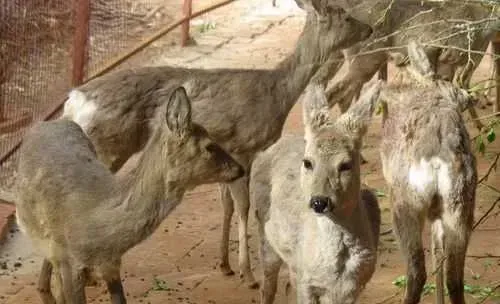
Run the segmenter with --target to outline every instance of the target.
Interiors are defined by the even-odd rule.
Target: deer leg
[[[435,220],[432,225],[432,250],[433,266],[433,270],[435,274],[436,280],[436,304],[444,304],[445,297],[444,288],[444,281],[443,262],[444,258],[443,249],[444,244],[443,239],[443,235],[442,220]]]
[[[231,223],[232,216],[234,212],[234,203],[230,191],[228,184],[219,184],[220,197],[223,209],[223,216],[222,237],[220,247],[221,257],[221,261],[220,268],[223,274],[228,276],[230,275],[234,275],[234,272],[231,268],[229,262],[229,242]]]
[[[86,280],[86,274],[84,270],[79,270],[73,269],[72,265],[68,261],[64,261],[61,265],[62,285],[64,296],[66,303],[71,304],[86,304],[85,288]]]
[[[387,81],[388,77],[388,68],[387,61],[380,66],[380,67],[378,71],[378,79],[385,81]]]
[[[297,283],[297,304],[319,304],[319,298],[315,295],[313,293],[310,287],[307,283],[299,281],[301,280],[299,279]]]
[[[391,200],[393,200],[393,221],[395,233],[399,240],[401,250],[406,260],[407,266],[407,283],[404,302],[406,304],[415,304],[419,303],[422,291],[426,280],[425,259],[421,236],[424,222],[418,211],[412,209],[409,203],[401,200],[400,198],[394,198],[391,193]]]
[[[107,264],[105,269],[101,269],[101,271],[104,275],[104,279],[106,283],[108,292],[109,292],[112,304],[125,304],[127,303],[122,283],[121,281],[120,270],[121,261],[116,261],[118,262]]]
[[[456,214],[450,214],[447,218],[455,223],[444,222],[444,251],[446,259],[446,283],[448,290],[450,300],[452,304],[461,304],[465,303],[464,296],[464,269],[466,254],[470,233],[472,229],[472,212],[470,212],[470,217],[464,219]]]
[[[64,290],[63,287],[63,283],[60,265],[59,263],[54,263],[53,266],[52,277],[54,277],[54,288],[53,290],[55,295],[55,299],[57,304],[64,304],[68,302],[66,301],[65,300]]]
[[[277,288],[278,279],[280,268],[283,262],[279,256],[265,238],[263,230],[260,237],[261,238],[260,251],[260,259],[263,270],[263,278],[261,290],[261,304],[272,304],[274,301]]]
[[[494,113],[499,113],[500,111],[500,38],[499,40],[493,41],[492,42],[492,50],[495,57],[494,63],[496,84],[496,100],[495,100],[493,109]]]
[[[454,83],[459,87],[465,89],[469,89],[470,85],[471,78],[474,71],[477,66],[474,62],[480,62],[482,55],[474,54],[470,56],[473,57],[471,61],[467,62],[463,68],[457,70],[454,79]],[[474,105],[470,105],[468,109],[470,115],[472,119],[474,124],[478,130],[481,130],[484,126],[480,120]]]
[[[341,113],[346,112],[355,98],[359,95],[364,84],[369,81],[386,61],[386,57],[385,53],[376,53],[352,58],[346,58],[343,65],[348,65],[347,73],[334,82],[333,85],[327,88],[326,94],[330,105],[338,103]],[[347,56],[351,56],[355,54],[345,55]]]
[[[240,275],[245,281],[249,287],[253,289],[258,288],[258,283],[254,277],[251,269],[248,244],[248,234],[247,236],[249,208],[250,207],[249,196],[249,189],[248,187],[249,179],[248,175],[237,180],[230,184],[230,189],[233,200],[236,204],[237,211],[239,216],[239,259]]]
[[[38,282],[38,291],[40,295],[43,304],[56,304],[56,301],[51,291],[51,284],[52,270],[53,268],[51,263],[46,257],[43,261],[41,270]]]

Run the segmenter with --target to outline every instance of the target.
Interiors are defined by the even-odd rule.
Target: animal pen
[[[192,0],[179,1],[175,5],[157,0],[151,0],[138,2],[131,0],[75,0],[71,1],[59,0],[1,0],[0,6],[0,188],[12,186],[16,153],[25,131],[35,121],[52,119],[59,115],[69,89],[119,66],[124,66],[131,63],[123,63],[151,43],[181,25],[180,45],[185,46],[189,39],[189,19],[200,15],[227,4],[235,0],[224,1],[192,14]]]

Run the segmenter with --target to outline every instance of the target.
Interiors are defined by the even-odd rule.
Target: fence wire
[[[0,156],[10,150],[34,121],[42,120],[49,109],[64,100],[71,86],[73,36],[75,31],[75,0],[0,0]],[[141,39],[173,21],[174,17],[180,15],[181,0],[90,0],[91,7],[89,27],[88,60],[86,67],[86,76],[95,72],[107,62],[137,44]],[[8,188],[12,186],[15,175],[16,154],[0,164],[0,188]]]

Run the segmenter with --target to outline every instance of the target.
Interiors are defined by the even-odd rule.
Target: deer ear
[[[299,8],[310,12],[315,11],[315,12],[320,13],[322,10],[323,0],[295,0],[295,1]]]
[[[425,51],[424,47],[418,43],[414,40],[411,40],[408,45],[407,49],[410,62],[409,72],[415,77],[417,81],[423,83],[430,82],[434,80],[435,74],[433,70],[430,62]]]
[[[375,83],[368,87],[358,101],[352,104],[348,111],[340,116],[335,123],[336,127],[345,134],[347,134],[357,142],[361,142],[362,138],[366,132],[375,108],[375,105],[379,97],[383,82],[378,79]]]
[[[169,130],[176,134],[177,136],[182,137],[191,129],[191,104],[184,87],[181,86],[175,89],[171,94],[167,105],[166,114],[166,120]]]
[[[473,105],[473,100],[474,100],[473,96],[466,91],[453,85],[453,84],[447,81],[439,80],[438,79],[437,84],[440,92],[444,99],[451,103],[456,104],[458,110],[461,112],[465,111],[468,108]]]
[[[330,119],[329,107],[324,88],[322,85],[315,83],[310,83],[306,89],[303,102],[303,118],[305,129],[305,137],[306,139],[310,138],[321,129],[331,124]]]

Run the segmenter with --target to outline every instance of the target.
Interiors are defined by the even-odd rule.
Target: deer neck
[[[283,113],[286,116],[298,99],[311,79],[321,66],[328,58],[328,54],[324,54],[319,45],[314,33],[307,30],[308,24],[306,23],[304,30],[297,41],[295,51],[279,64],[276,70],[277,75],[273,76],[277,79],[276,99],[283,103],[282,105]]]
[[[115,237],[108,235],[107,239],[111,241],[117,240],[121,243],[115,244],[115,248],[124,252],[151,235],[166,217],[180,202],[186,190],[184,187],[180,186],[180,182],[173,180],[166,180],[168,175],[164,166],[158,165],[167,163],[167,159],[162,156],[167,154],[161,151],[166,147],[161,144],[151,144],[159,139],[160,134],[154,134],[149,144],[145,147],[143,155],[139,158],[135,167],[130,172],[127,178],[122,178],[120,187],[122,191],[120,202],[108,211],[112,212],[108,219],[113,233],[120,234],[120,237]]]

